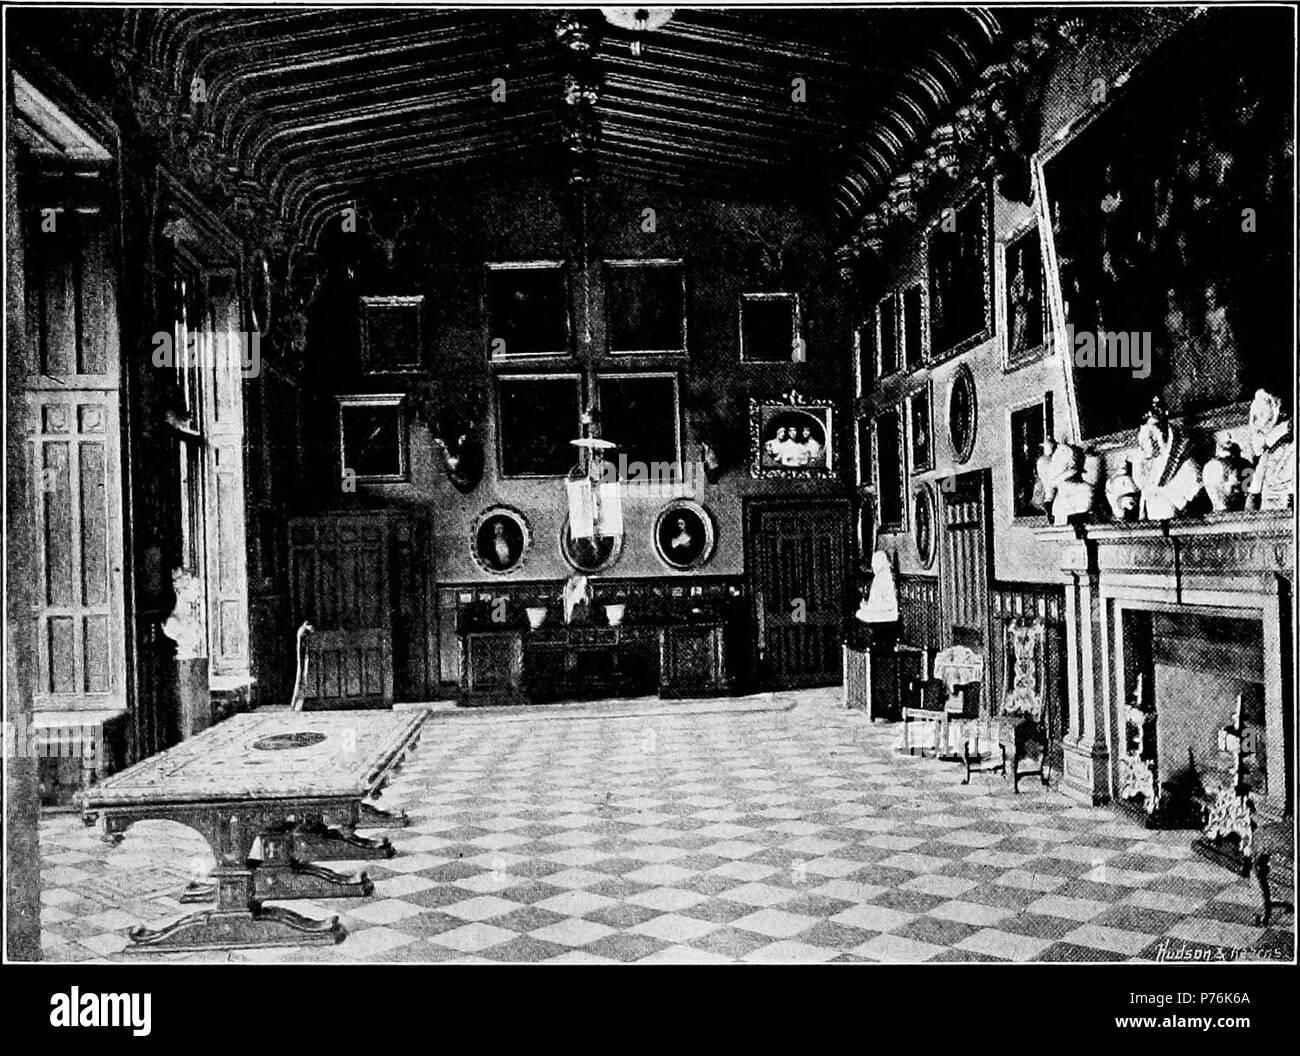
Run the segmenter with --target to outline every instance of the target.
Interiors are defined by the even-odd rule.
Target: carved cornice
[[[933,127],[926,142],[917,146],[909,159],[897,154],[874,203],[861,214],[854,233],[840,249],[848,256],[879,255],[885,240],[905,225],[915,223],[930,207],[954,189],[961,180],[993,168],[1008,185],[1003,192],[1019,198],[1028,191],[1028,162],[1033,150],[1028,133],[1038,105],[1037,88],[1051,56],[1063,46],[1073,45],[1080,28],[1078,19],[1048,15],[1037,17],[1028,33],[1004,43],[999,60],[984,67],[966,100],[951,110],[947,120]]]

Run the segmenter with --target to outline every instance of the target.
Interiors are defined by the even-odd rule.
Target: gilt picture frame
[[[362,370],[368,374],[416,372],[424,365],[425,317],[425,298],[421,295],[367,296],[359,297],[360,359]]]
[[[684,261],[678,258],[645,258],[604,260],[604,315],[606,331],[606,351],[610,356],[629,357],[687,356],[687,306],[686,273]]]
[[[794,390],[778,400],[750,398],[750,475],[755,478],[776,479],[815,479],[833,477],[835,465],[834,410],[832,401],[806,400]]]
[[[407,417],[404,394],[347,394],[336,397],[336,418],[339,448],[339,467],[341,479],[367,484],[401,484],[409,481],[409,446]]]
[[[933,470],[935,466],[933,416],[932,383],[928,378],[925,383],[906,397],[908,436],[909,466],[911,473],[916,474]]]
[[[930,226],[926,238],[929,345],[931,362],[945,361],[989,340],[994,333],[991,196],[990,188],[982,182],[940,212],[940,218]]]
[[[878,533],[900,533],[906,530],[907,516],[906,488],[908,478],[905,461],[905,425],[902,406],[895,406],[885,410],[876,417],[873,431]]]
[[[578,461],[577,449],[570,442],[580,435],[583,402],[583,377],[575,373],[537,374],[511,374],[498,374],[495,380],[498,469],[503,479],[564,477]]]
[[[494,505],[482,511],[476,518],[471,528],[469,542],[471,555],[479,568],[493,575],[506,575],[518,570],[532,542],[532,530],[527,517],[518,509],[505,505]]]
[[[799,294],[787,292],[770,292],[765,293],[741,293],[739,307],[739,338],[740,362],[748,364],[801,363],[806,359],[801,329]]]
[[[1005,241],[997,243],[995,265],[998,318],[997,328],[1004,372],[1011,372],[1040,361],[1052,352],[1051,315],[1047,298],[1047,280],[1037,222],[1033,222]]]
[[[567,358],[573,352],[568,268],[562,260],[532,260],[504,262],[488,262],[484,268],[484,292],[483,296],[484,340],[489,360],[494,363],[524,360]]]

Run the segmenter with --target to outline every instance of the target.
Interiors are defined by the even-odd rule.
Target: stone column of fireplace
[[[1096,805],[1108,802],[1112,794],[1111,726],[1102,640],[1103,617],[1095,546],[1071,528],[1045,529],[1039,535],[1049,536],[1062,547],[1062,570],[1066,584],[1066,645],[1070,716],[1070,733],[1062,739],[1063,759],[1062,791],[1080,801]]]

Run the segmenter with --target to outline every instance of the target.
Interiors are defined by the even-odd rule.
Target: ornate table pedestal
[[[317,921],[285,908],[263,905],[265,899],[295,897],[272,889],[292,886],[284,881],[295,873],[289,862],[275,862],[264,872],[263,863],[250,857],[255,838],[289,825],[295,812],[329,808],[336,805],[306,801],[258,805],[236,800],[166,807],[156,805],[114,810],[104,817],[104,836],[119,839],[134,822],[144,820],[172,820],[198,831],[205,837],[218,863],[210,874],[216,897],[216,907],[197,911],[161,928],[134,927],[129,934],[131,952],[160,949],[173,952],[289,945],[336,944],[345,938],[346,932],[337,915]],[[338,874],[331,874],[330,879],[345,882],[339,894],[360,894]],[[361,884],[370,884],[363,874]]]
[[[405,824],[405,816],[386,813],[365,801],[378,793],[417,741],[424,713],[272,713],[241,714],[94,786],[83,795],[83,819],[89,824],[102,817],[105,838],[118,841],[134,822],[150,820],[176,821],[204,835],[216,861],[209,885],[194,885],[183,901],[215,897],[217,903],[159,929],[137,927],[130,932],[131,949],[181,951],[341,942],[347,933],[336,916],[320,921],[265,902],[275,900],[370,895],[374,886],[364,873],[352,878],[311,863],[311,859],[390,858],[395,853],[390,842],[357,836],[357,827]]]

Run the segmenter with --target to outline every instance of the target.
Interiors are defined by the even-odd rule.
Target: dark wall
[[[413,233],[399,243],[391,269],[362,228],[357,234],[327,231],[325,252],[333,261],[329,286],[317,305],[308,357],[316,402],[306,436],[312,468],[310,500],[325,509],[381,503],[426,508],[435,523],[435,575],[441,583],[501,581],[474,564],[468,547],[472,522],[483,508],[502,502],[522,510],[532,524],[533,546],[509,579],[564,579],[571,571],[558,550],[564,509],[560,479],[503,480],[497,475],[494,424],[489,416],[478,430],[488,457],[483,481],[467,496],[453,490],[440,469],[426,427],[411,420],[409,484],[358,486],[355,496],[341,492],[333,395],[338,392],[410,390],[411,378],[362,376],[358,369],[357,298],[363,294],[424,294],[429,308],[426,347],[428,374],[436,380],[452,377],[490,387],[488,362],[482,304],[486,261],[563,260],[569,263],[576,357],[511,367],[519,372],[584,371],[588,349],[598,370],[679,370],[683,461],[697,459],[701,410],[721,423],[730,469],[716,486],[702,486],[695,495],[715,516],[718,543],[714,558],[697,573],[672,572],[656,558],[650,537],[655,517],[667,498],[625,499],[626,546],[608,577],[735,574],[743,570],[742,499],[749,494],[838,491],[839,482],[779,483],[748,478],[748,397],[775,397],[793,387],[805,396],[836,399],[836,469],[850,458],[847,400],[851,347],[849,322],[826,236],[815,220],[791,206],[764,206],[704,198],[629,181],[598,181],[593,187],[584,231],[564,191],[553,180],[513,173],[495,179],[426,190]],[[601,260],[624,258],[682,258],[687,270],[687,360],[602,358],[605,341]],[[799,294],[807,356],[805,364],[745,365],[739,362],[738,311],[741,292],[785,289]],[[644,231],[644,209],[655,210],[655,231]],[[775,250],[764,269],[760,244]]]

